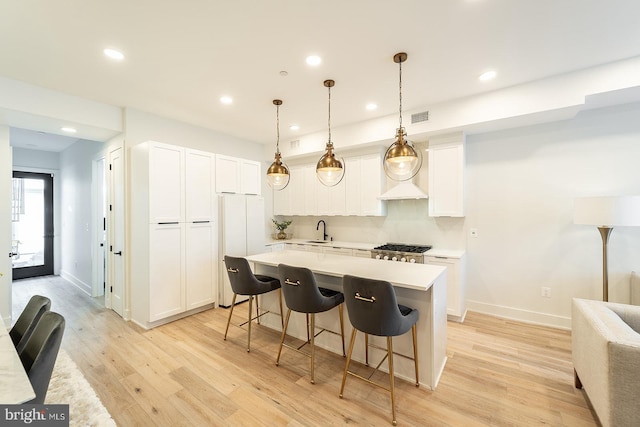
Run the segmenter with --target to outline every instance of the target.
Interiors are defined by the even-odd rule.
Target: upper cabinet
[[[221,155],[216,155],[216,193],[231,193],[261,195],[261,166],[259,162],[244,159]]]
[[[381,153],[358,156],[353,156],[345,159],[345,176],[339,184],[333,187],[327,187],[321,184],[316,176],[315,163],[290,166],[290,183],[284,190],[274,191],[274,215],[327,216],[386,216],[385,203],[378,199],[383,188],[384,176],[382,165]]]
[[[465,136],[462,132],[454,134],[434,137],[429,140],[429,215],[433,217],[463,217],[465,213],[464,179],[465,159]]]
[[[185,209],[184,202],[184,178],[183,167],[185,148],[154,142],[149,142],[147,147],[148,153],[148,162],[144,166],[148,171],[148,199],[149,223],[184,222]]]
[[[186,222],[212,222],[217,214],[215,200],[215,155],[211,153],[187,149],[185,152],[185,183],[186,191],[184,195],[185,199],[185,212]]]

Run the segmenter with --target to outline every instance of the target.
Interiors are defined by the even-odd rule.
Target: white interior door
[[[121,146],[109,151],[109,212],[108,231],[109,245],[107,258],[109,275],[107,283],[107,292],[110,308],[123,317],[125,305],[124,297],[125,277],[125,264],[123,253],[125,245],[124,235],[125,225],[125,196],[124,173],[125,169],[124,158],[124,150]]]
[[[103,157],[93,161],[93,197],[94,201],[93,216],[93,236],[92,240],[93,248],[93,256],[92,267],[93,273],[92,296],[96,297],[104,294],[106,285],[106,246],[107,242],[106,233],[106,227],[108,199],[106,190],[107,186],[105,181],[106,175],[106,159]]]

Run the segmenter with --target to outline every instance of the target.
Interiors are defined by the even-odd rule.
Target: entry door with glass
[[[53,222],[53,178],[52,174],[14,171],[12,183],[12,257],[13,279],[18,279],[53,274],[53,239],[54,235]]]

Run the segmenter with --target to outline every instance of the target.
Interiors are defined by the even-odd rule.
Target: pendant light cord
[[[331,86],[328,86],[328,143],[331,143]]]
[[[277,117],[277,138],[276,153],[279,154],[279,140],[280,136],[279,129],[279,105],[276,105]]]
[[[402,61],[399,61],[399,120],[400,128],[402,128],[402,76]]]

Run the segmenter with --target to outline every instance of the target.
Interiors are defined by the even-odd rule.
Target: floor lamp
[[[618,197],[590,197],[576,198],[574,205],[574,223],[584,225],[597,225],[602,238],[603,268],[603,301],[608,301],[608,275],[607,248],[609,237],[614,226],[640,226],[640,196],[622,196]]]

